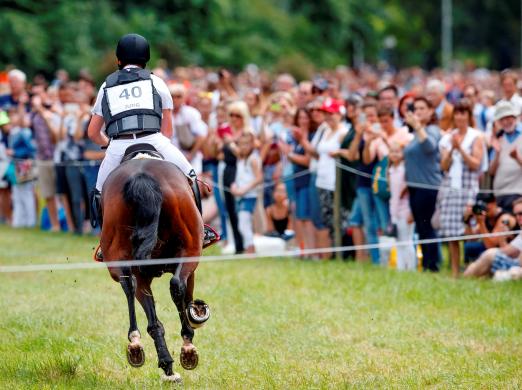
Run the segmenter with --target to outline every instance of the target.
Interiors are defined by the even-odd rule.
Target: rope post
[[[341,221],[341,180],[340,159],[336,157],[335,182],[334,203],[333,207],[334,215],[334,247],[342,247]],[[336,260],[342,260],[342,251],[336,251],[335,253]]]

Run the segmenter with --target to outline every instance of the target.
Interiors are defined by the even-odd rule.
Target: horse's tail
[[[131,238],[133,249],[133,259],[147,259],[151,257],[151,254],[157,242],[159,220],[163,199],[161,188],[157,180],[147,173],[140,172],[128,179],[123,188],[123,199],[133,208],[135,225]]]

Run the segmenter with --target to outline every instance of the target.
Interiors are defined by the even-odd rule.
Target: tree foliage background
[[[192,64],[239,69],[248,63],[255,63],[266,68],[306,73],[309,69],[353,64],[355,44],[362,45],[366,62],[374,63],[385,58],[395,67],[416,65],[431,68],[440,65],[441,1],[423,2],[416,0],[362,0],[149,0],[145,2],[106,0],[83,1],[79,0],[30,0],[0,1],[0,35],[2,39],[0,67],[12,64],[32,74],[39,72],[49,75],[58,68],[64,68],[74,74],[82,68],[89,68],[97,78],[114,68],[114,48],[119,37],[128,32],[137,32],[148,38],[152,46],[152,65],[159,58],[165,59],[169,66]],[[460,0],[454,3],[454,57],[461,60],[471,59],[481,66],[500,68],[518,65],[520,42],[520,1]],[[393,49],[383,47],[384,38],[392,36],[397,40]]]

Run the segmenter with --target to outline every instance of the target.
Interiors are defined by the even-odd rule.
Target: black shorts
[[[57,165],[56,167],[55,165],[56,175],[56,194],[60,195],[64,195],[68,194],[69,190],[68,184],[65,172],[65,166],[63,165]]]

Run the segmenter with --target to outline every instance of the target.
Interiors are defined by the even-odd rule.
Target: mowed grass
[[[195,371],[185,371],[179,366],[178,353],[181,345],[179,319],[169,295],[167,275],[155,281],[153,287],[159,317],[166,329],[166,338],[174,357],[176,371],[181,373],[184,387],[200,389],[395,388],[522,388],[522,283],[512,282],[498,284],[488,281],[453,280],[445,274],[401,273],[372,266],[333,261],[321,263],[284,259],[201,263],[197,275],[195,295],[211,304],[212,316],[206,326],[196,332],[194,342],[200,353],[200,364]],[[0,389],[68,389],[72,388],[137,389],[171,388],[177,385],[161,383],[154,343],[146,332],[147,323],[142,310],[138,305],[138,321],[143,337],[147,361],[141,369],[131,368],[126,361],[128,315],[125,297],[119,285],[111,280],[106,270],[79,270],[9,274],[0,274]],[[97,239],[0,227],[0,261],[1,265],[89,261]]]

